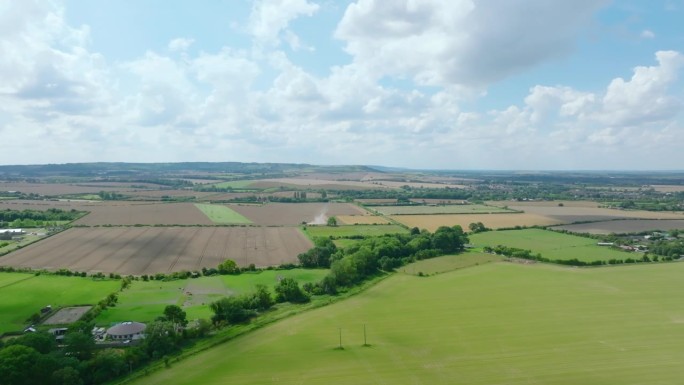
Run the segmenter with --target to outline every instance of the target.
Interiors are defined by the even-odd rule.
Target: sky
[[[420,169],[505,170],[684,170],[684,0],[252,0],[171,1],[167,0],[0,0],[0,165],[88,162],[169,162],[206,161],[271,162],[388,166]]]

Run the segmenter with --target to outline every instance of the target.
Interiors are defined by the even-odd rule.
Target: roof
[[[0,233],[19,233],[19,234],[23,232],[23,230],[21,229],[2,229],[1,228]]]
[[[138,322],[123,322],[112,327],[107,330],[107,334],[113,336],[119,336],[132,335],[137,334],[143,332],[146,328],[146,324]]]

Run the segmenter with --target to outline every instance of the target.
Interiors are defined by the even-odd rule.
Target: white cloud
[[[335,33],[336,37],[346,42],[346,49],[354,58],[355,64],[366,67],[380,77],[385,75],[410,78],[420,85],[461,85],[481,87],[554,58],[567,54],[572,48],[580,29],[590,22],[590,15],[608,1],[600,0],[587,0],[568,2],[549,2],[545,0],[488,1],[456,0],[405,0],[399,1],[359,0],[349,6]]]
[[[643,30],[640,35],[643,39],[651,39],[655,38],[655,34],[653,31],[646,29],[647,30]]]
[[[169,51],[174,52],[182,52],[187,50],[193,44],[195,40],[191,38],[178,38],[171,40],[168,45],[168,47]]]
[[[248,24],[248,30],[257,42],[275,45],[279,44],[281,38],[285,38],[288,43],[296,50],[304,46],[301,42],[298,36],[288,29],[290,22],[301,16],[311,16],[319,10],[319,5],[307,0],[254,0]]]

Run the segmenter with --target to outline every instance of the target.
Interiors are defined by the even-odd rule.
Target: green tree
[[[338,221],[337,221],[336,217],[332,216],[328,218],[327,223],[328,226],[333,226],[333,227],[338,225]]]
[[[155,321],[149,324],[148,324],[145,330],[145,337],[143,345],[145,350],[150,357],[157,359],[174,352],[178,349],[178,339],[174,325],[168,321]]]
[[[33,333],[28,333],[23,335],[19,337],[8,341],[8,345],[23,345],[34,349],[38,352],[42,354],[47,354],[55,350],[56,346],[55,337],[49,333],[43,332],[37,332]]]
[[[95,342],[92,336],[82,333],[77,332],[67,333],[64,339],[66,345],[65,349],[65,353],[81,361],[86,361],[91,358],[95,349]]]
[[[22,345],[13,345],[0,350],[0,381],[5,385],[30,385],[34,384],[32,375],[34,371],[34,366],[40,355],[35,349]]]
[[[281,302],[304,303],[310,300],[309,296],[303,291],[296,280],[292,278],[284,278],[275,286],[276,296],[276,301]]]
[[[63,367],[57,370],[52,373],[52,383],[55,385],[82,385],[83,383],[79,371],[72,367],[68,366],[67,367]]]
[[[228,259],[226,259],[226,260],[219,264],[217,268],[220,274],[238,274],[241,272],[240,271],[235,261]]]
[[[186,315],[186,312],[182,310],[179,306],[175,305],[167,305],[164,310],[163,315],[164,313],[164,319],[176,325],[176,329],[187,326],[188,323]]]
[[[218,324],[222,322],[226,322],[230,324],[235,324],[244,322],[256,315],[256,311],[248,308],[243,297],[226,297],[218,300],[210,304],[210,308],[214,312],[214,316],[211,317],[214,324]]]

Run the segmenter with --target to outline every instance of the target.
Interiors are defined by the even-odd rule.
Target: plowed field
[[[230,208],[251,220],[254,224],[263,225],[298,225],[302,223],[325,224],[329,216],[348,215],[363,215],[368,213],[360,207],[351,204],[341,203],[270,203],[263,205],[229,205]]]
[[[74,228],[0,258],[0,266],[54,269],[66,268],[75,271],[83,271],[141,275],[186,270],[198,270],[204,267],[215,267],[225,259],[232,259],[242,266],[253,264],[261,267],[298,261],[296,256],[312,247],[312,243],[296,228],[215,227],[209,228],[163,227],[116,227],[112,228]]]

